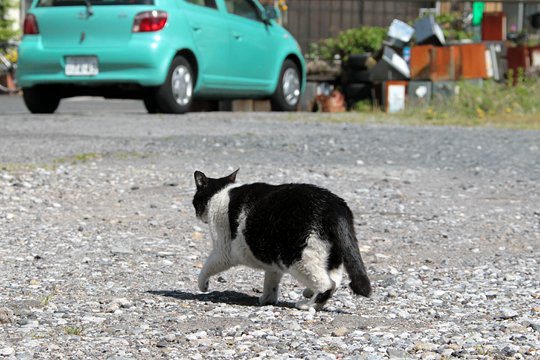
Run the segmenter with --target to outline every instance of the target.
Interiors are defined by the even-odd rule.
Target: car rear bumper
[[[85,47],[45,48],[38,36],[27,36],[19,47],[19,58],[17,74],[18,85],[22,87],[29,87],[41,84],[61,84],[94,85],[112,83],[130,83],[145,86],[157,86],[164,82],[173,53],[172,48],[161,42],[159,37],[141,36],[120,47],[105,47],[101,48]],[[98,60],[99,72],[96,76],[65,76],[65,60],[66,56],[96,56]]]

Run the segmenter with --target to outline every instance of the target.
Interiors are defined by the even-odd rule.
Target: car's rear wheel
[[[147,112],[151,114],[155,114],[159,112],[159,110],[157,102],[154,94],[149,94],[144,97],[143,100],[144,105]]]
[[[301,80],[298,68],[294,62],[288,59],[284,61],[281,69],[276,89],[271,99],[272,111],[294,111],[296,110],[300,100],[301,90]]]
[[[23,99],[26,106],[31,113],[38,114],[47,114],[54,113],[57,109],[59,105],[60,101],[60,97],[54,94],[54,89],[52,92],[50,88],[44,86],[35,86],[31,87],[23,88]]]
[[[178,56],[172,61],[165,83],[157,89],[155,99],[159,110],[164,113],[173,113],[182,114],[189,111],[193,101],[193,92],[195,84],[195,77],[191,66],[187,60],[182,56]]]

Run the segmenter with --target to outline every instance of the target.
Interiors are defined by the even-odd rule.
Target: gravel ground
[[[50,116],[0,116],[0,359],[143,359],[160,358],[201,359],[300,358],[304,359],[463,358],[540,358],[540,133],[501,130],[360,125],[318,122],[318,114],[193,114],[178,117],[119,114],[112,116],[88,113]],[[284,277],[280,304],[260,308],[256,301],[262,290],[263,272],[245,268],[235,268],[210,281],[210,294],[199,293],[196,279],[211,245],[206,225],[197,222],[191,205],[194,169],[202,170],[211,176],[221,176],[240,166],[239,181],[307,182],[326,187],[345,198],[354,212],[361,250],[374,286],[374,295],[369,299],[354,297],[344,282],[323,311],[315,313],[291,308],[303,289],[289,276]]]

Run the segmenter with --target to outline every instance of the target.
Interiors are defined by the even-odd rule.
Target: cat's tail
[[[368,276],[358,247],[358,243],[355,232],[351,213],[351,215],[346,218],[339,219],[337,229],[338,234],[336,245],[340,248],[346,270],[351,281],[350,286],[353,292],[358,295],[369,297],[372,292],[371,284]]]

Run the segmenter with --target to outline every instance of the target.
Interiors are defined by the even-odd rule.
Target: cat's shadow
[[[167,297],[169,297],[180,300],[207,302],[227,304],[231,305],[252,306],[260,307],[259,298],[257,297],[234,291],[214,291],[207,293],[200,293],[194,294],[189,292],[178,290],[156,290],[152,291],[147,291],[149,294]],[[275,306],[287,308],[295,308],[295,304],[291,302],[279,301]]]
[[[233,305],[245,306],[262,307],[259,303],[259,298],[235,291],[214,291],[207,293],[198,293],[194,294],[189,292],[178,290],[151,290],[146,293],[159,296],[170,297],[179,300],[195,301],[217,303]],[[280,301],[274,306],[278,307],[296,309],[295,303],[286,301]],[[327,312],[341,314],[350,314],[349,312],[341,310],[333,310],[323,309],[322,312]]]

